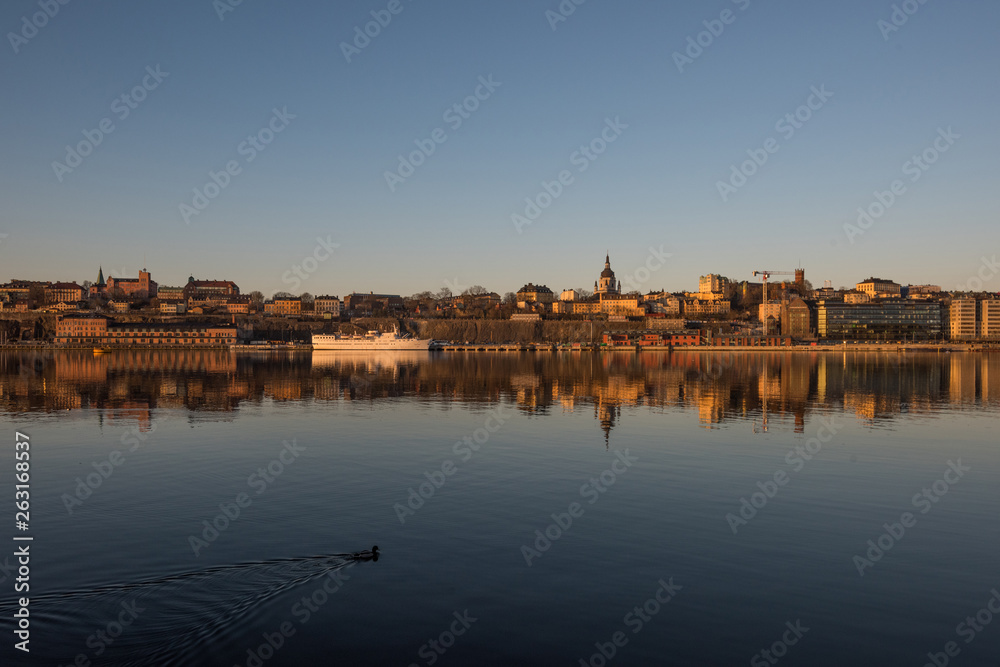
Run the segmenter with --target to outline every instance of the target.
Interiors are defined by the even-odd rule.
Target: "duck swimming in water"
[[[355,553],[354,558],[362,560],[377,560],[379,556],[378,550],[378,546],[374,545],[371,550],[367,550]]]

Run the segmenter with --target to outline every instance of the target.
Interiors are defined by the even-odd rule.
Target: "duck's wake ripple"
[[[334,554],[301,558],[279,559],[215,567],[126,583],[104,585],[89,589],[33,595],[30,599],[32,640],[45,638],[37,643],[32,641],[32,659],[41,658],[39,652],[70,665],[78,654],[85,654],[95,664],[134,665],[188,665],[213,664],[227,648],[221,640],[238,628],[253,627],[265,604],[290,589],[355,564],[357,560],[353,554]],[[0,611],[6,618],[14,609],[13,600],[0,603]]]

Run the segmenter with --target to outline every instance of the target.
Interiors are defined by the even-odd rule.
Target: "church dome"
[[[610,267],[610,262],[609,255],[606,255],[605,267],[601,274],[601,278],[614,278],[615,275],[613,271]]]

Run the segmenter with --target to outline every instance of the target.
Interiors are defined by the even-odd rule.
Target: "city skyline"
[[[466,283],[446,279],[443,285],[435,289],[392,289],[381,291],[371,290],[319,289],[315,290],[305,289],[298,291],[288,288],[269,292],[252,288],[240,287],[240,293],[245,296],[255,291],[261,291],[265,299],[271,299],[275,294],[286,292],[296,296],[301,294],[345,296],[351,294],[366,294],[371,293],[394,294],[406,297],[427,291],[438,293],[442,287],[450,289],[454,296],[458,296],[471,287],[482,287],[503,297],[508,292],[515,293],[522,287],[532,284],[551,288],[557,297],[561,291],[582,289],[593,293],[596,282],[585,282],[574,287],[554,285],[530,280],[515,281],[520,287],[513,286],[509,289],[496,289],[481,283]],[[689,280],[694,284],[679,289],[657,288],[652,278],[644,281],[640,269],[650,266],[645,264],[623,280],[622,275],[617,273],[622,293],[637,291],[641,293],[656,293],[662,291],[677,294],[699,292],[698,279],[709,275],[719,276],[741,284],[744,280],[722,271],[707,271]],[[957,292],[998,293],[997,290],[988,289],[989,282],[1000,269],[1000,265],[984,257],[981,264],[987,271],[972,275],[965,285],[951,287],[930,281],[904,283],[892,277],[883,278],[902,286],[925,287],[929,285],[940,287],[942,293]],[[222,276],[206,276],[194,271],[185,279],[174,281],[156,281],[160,287],[182,287],[192,278],[198,281],[228,281],[232,279]],[[130,273],[127,267],[122,267],[123,271],[105,270],[103,265],[98,265],[98,274],[103,274],[104,278],[134,279],[135,274],[149,269],[144,266]],[[73,278],[52,280],[48,277],[30,278],[23,276],[11,276],[8,280],[46,281],[50,283],[74,283],[82,287],[85,281],[97,285],[97,280]],[[873,278],[878,272],[869,272],[868,278],[863,278],[846,285],[830,285],[835,290],[855,290],[861,283]],[[788,274],[770,281],[771,285],[792,282]],[[816,290],[825,286],[812,280],[806,270],[806,278]],[[761,285],[760,277],[752,275],[745,282]],[[292,277],[305,275],[307,280],[309,275],[304,270],[291,273]],[[298,278],[298,287],[307,287],[306,282]],[[657,260],[659,254],[653,251],[650,256]],[[633,286],[647,287],[647,289],[632,290]],[[151,275],[161,275],[156,271],[150,271]],[[652,277],[657,269],[648,272]],[[595,269],[591,275],[599,274]],[[312,285],[317,285],[319,281],[313,281]],[[236,279],[232,283],[241,284]]]
[[[642,268],[653,247],[672,256],[644,287],[677,291],[694,289],[693,277],[712,271],[749,281],[753,270],[806,268],[812,284],[850,285],[872,274],[956,290],[992,259],[997,199],[990,185],[1000,138],[990,111],[998,101],[991,68],[999,48],[992,34],[1000,8],[979,4],[846,4],[778,8],[751,0],[673,7],[585,3],[568,13],[557,3],[488,6],[399,4],[355,1],[329,6],[183,2],[160,8],[113,2],[106,7],[115,20],[71,2],[37,20],[38,2],[15,2],[0,10],[6,45],[0,83],[17,93],[2,105],[11,131],[4,132],[0,256],[9,278],[93,280],[96,267],[177,267],[158,273],[164,284],[181,284],[189,276],[231,279],[253,292],[437,291],[449,283],[512,292],[527,280],[561,289],[591,285],[594,264],[612,245],[616,270],[623,276]],[[323,245],[335,246],[295,290],[282,277]],[[852,46],[834,61],[828,52]]]

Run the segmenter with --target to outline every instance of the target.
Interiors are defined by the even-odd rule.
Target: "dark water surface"
[[[116,353],[0,353],[0,418],[8,445],[0,478],[12,499],[15,430],[31,436],[30,656],[13,649],[14,547],[0,551],[0,609],[6,622],[0,664],[20,665],[603,665],[919,665],[932,664],[1000,665],[1000,454],[997,449],[1000,354],[764,353],[339,354],[254,356],[189,351]],[[14,506],[8,502],[8,526],[0,538],[15,546]],[[382,551],[377,561],[350,556],[375,544]]]

